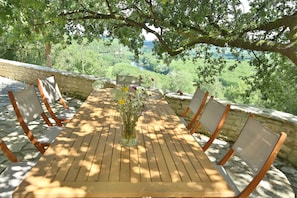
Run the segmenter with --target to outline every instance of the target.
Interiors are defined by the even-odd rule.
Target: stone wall
[[[92,85],[94,81],[99,79],[90,76],[78,75],[73,73],[62,71],[47,67],[30,64],[23,63],[19,62],[0,59],[0,76],[1,76],[26,83],[31,83],[36,84],[36,78],[40,78],[42,79],[47,77],[51,75],[55,75],[57,81],[60,89],[62,93],[66,93],[76,97],[82,98],[86,98],[90,94],[92,90]]]
[[[290,114],[285,113],[269,109],[263,109],[247,105],[231,104],[231,109],[223,126],[223,127],[219,137],[231,142],[235,140],[244,123],[248,117],[249,113],[254,113],[257,120],[258,120],[266,126],[277,132],[285,132],[288,136],[278,156],[295,167],[297,167],[297,117]],[[107,87],[113,86],[108,79],[99,79],[94,77],[75,74],[41,66],[0,59],[0,76],[1,76],[27,83],[35,83],[37,78],[45,78],[51,75],[55,75],[61,90],[64,93],[81,98],[86,98],[93,89],[93,84],[95,81],[100,82],[98,86]],[[189,103],[191,98],[191,95],[180,96],[172,94],[167,94],[166,99],[179,116]],[[208,134],[205,130],[199,130],[199,132]],[[226,103],[225,101],[221,101],[219,102]]]

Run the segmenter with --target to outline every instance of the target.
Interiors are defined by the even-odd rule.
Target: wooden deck
[[[145,197],[231,197],[235,195],[193,138],[167,103],[163,100],[151,100],[147,102],[145,113],[140,118],[137,124],[138,137],[139,143],[137,147],[122,147],[119,143],[122,126],[120,116],[116,109],[111,95],[112,89],[104,89],[95,91],[88,97],[72,120],[63,130],[52,145],[41,158],[37,164],[29,173],[18,189],[14,193],[14,197]]]

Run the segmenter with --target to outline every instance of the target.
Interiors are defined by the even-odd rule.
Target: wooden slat
[[[186,182],[192,181],[189,174],[184,174],[187,173],[188,173],[186,169],[186,168],[183,163],[181,163],[179,152],[179,149],[178,151],[174,142],[174,140],[172,140],[172,135],[168,134],[165,129],[161,129],[161,132],[164,133],[164,139],[167,146],[169,150],[168,156],[169,154],[172,156],[173,162],[176,168],[176,171],[178,171],[179,176],[181,179],[181,181],[188,181]],[[174,178],[173,181],[176,181]]]
[[[129,182],[130,180],[130,173],[131,175],[130,168],[130,148],[128,147],[121,147],[120,168],[120,181],[123,182]]]
[[[146,134],[148,130],[147,127],[142,126],[140,131],[139,138],[140,136],[140,143],[141,143],[138,147],[138,153],[139,169],[139,173],[140,181],[142,182],[146,182],[151,181],[151,178],[150,167],[149,163],[153,161],[156,162],[148,155],[150,151],[150,147],[147,145],[150,145],[150,140],[148,136]]]
[[[114,147],[112,155],[110,171],[110,176],[109,181],[120,181],[119,177],[120,173],[120,168],[121,168],[120,164],[121,160],[121,145],[119,144],[120,140],[119,138],[115,138],[115,140],[113,146]],[[120,128],[114,129],[116,128],[112,129],[111,128],[111,132],[115,134],[119,133],[121,132]],[[120,137],[118,136],[113,136],[116,137]]]
[[[155,131],[158,132],[158,143],[161,149],[161,154],[163,159],[164,158],[167,170],[169,172],[170,176],[170,180],[174,182],[179,182],[181,181],[180,174],[178,171],[177,167],[175,166],[175,162],[170,154],[175,151],[173,150],[169,150],[168,145],[167,147],[166,141],[168,141],[168,134],[160,129],[163,128],[159,126],[155,126]],[[166,138],[167,136],[167,140]]]
[[[86,153],[85,154],[83,160],[78,164],[80,164],[80,168],[77,176],[76,181],[86,181],[87,178],[89,173],[88,173],[90,169],[91,164],[94,154],[97,142],[94,142],[99,139],[95,136],[94,138],[94,133],[90,133],[92,134],[87,135],[85,141],[83,141],[89,144],[87,145],[86,146],[85,151],[82,151]]]
[[[75,141],[72,141],[65,145],[65,152],[61,153],[61,148],[59,144],[59,148],[56,152],[55,148],[57,147],[53,147],[54,152],[57,154],[57,153],[61,154],[57,160],[61,160],[63,163],[63,165],[59,166],[59,168],[54,178],[59,181],[64,181],[70,168],[72,164],[74,159],[75,159],[74,155],[69,151],[72,150],[73,150],[74,145],[76,142],[78,136],[74,131],[70,136],[72,140],[75,139]],[[47,150],[50,151],[50,150],[51,149]]]
[[[158,170],[161,177],[161,181],[163,181],[167,182],[171,181],[170,173],[167,167],[166,161],[165,160],[159,143],[158,136],[161,136],[161,134],[156,133],[155,129],[154,127],[153,133],[150,133],[150,136],[152,140],[152,144],[153,150],[155,154],[156,161],[158,166]]]
[[[90,139],[84,136],[79,136],[76,141],[74,145],[74,148],[77,148],[71,151],[71,155],[74,155],[75,157],[71,164],[71,168],[69,168],[69,170],[66,176],[65,181],[67,181],[71,182],[76,180],[76,178],[81,166],[81,162],[82,162],[85,156],[85,150],[86,148],[84,144],[85,142],[83,141],[88,140]]]
[[[94,154],[94,156],[92,162],[92,166],[89,174],[88,181],[98,181],[99,179],[99,175],[102,169],[102,165],[101,167],[103,157],[104,155],[105,148],[104,146],[108,136],[109,132],[109,127],[99,127],[99,129],[97,129],[97,132],[100,132],[100,136],[99,134],[96,135],[100,137],[100,138],[97,145],[96,151]]]
[[[105,141],[102,145],[104,148],[103,154],[102,158],[98,158],[101,160],[101,168],[99,174],[99,181],[108,181],[109,179],[110,172],[112,159],[113,147],[112,149],[113,144],[113,140],[115,133],[110,129],[109,129],[110,131],[108,132],[106,142]]]
[[[162,177],[161,172],[159,168],[157,156],[158,154],[154,149],[154,142],[155,141],[154,127],[149,127],[148,126],[147,131],[145,134],[148,138],[149,139],[145,142],[145,146],[147,149],[147,155],[149,166],[149,170],[152,183],[153,182],[158,181],[162,181]]]

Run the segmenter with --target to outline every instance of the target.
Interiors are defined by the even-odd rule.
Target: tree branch
[[[168,54],[172,56],[175,56],[181,53],[186,49],[192,47],[197,44],[211,44],[220,47],[228,47],[226,46],[232,47],[250,50],[257,51],[266,51],[279,53],[286,56],[293,62],[297,65],[297,48],[296,44],[279,44],[275,42],[271,41],[261,41],[257,42],[245,41],[242,39],[237,39],[229,41],[225,39],[211,37],[207,36],[203,36],[195,39],[193,39],[182,47],[179,48],[174,50],[168,50]]]
[[[293,13],[295,14],[284,16],[281,18],[277,19],[274,21],[264,24],[260,24],[259,26],[252,28],[247,28],[242,30],[239,34],[241,36],[249,32],[258,31],[269,31],[283,27],[288,27],[294,24],[297,24],[297,12]]]
[[[112,11],[112,6],[111,8],[110,4],[108,0],[105,0],[106,4],[110,14],[114,13]]]

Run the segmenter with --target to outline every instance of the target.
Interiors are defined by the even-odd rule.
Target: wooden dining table
[[[138,141],[138,146],[127,147],[120,144],[120,136],[122,125],[120,114],[116,109],[116,103],[113,98],[113,88],[108,88],[93,91],[81,106],[74,117],[63,129],[60,134],[27,175],[21,184],[13,193],[13,197],[135,197],[233,197],[234,193],[193,137],[181,122],[176,114],[164,99],[160,97],[149,97],[145,102],[144,112],[138,121],[136,126]]]

